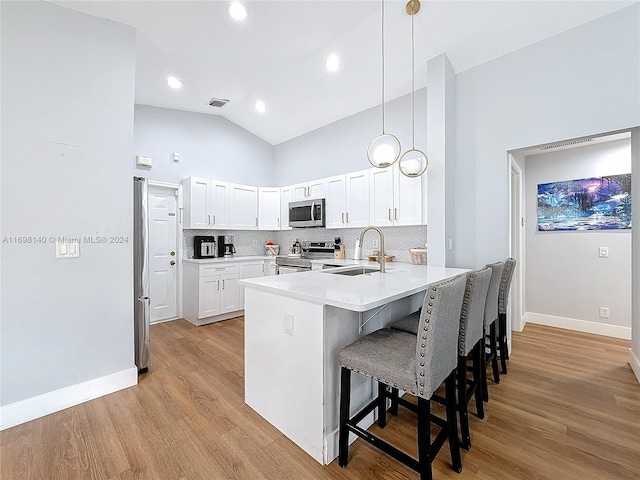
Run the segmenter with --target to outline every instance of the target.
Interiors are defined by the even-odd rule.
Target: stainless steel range
[[[280,274],[293,273],[311,270],[311,261],[318,259],[332,259],[334,255],[334,242],[329,241],[325,242],[306,242],[301,242],[302,250],[301,256],[280,255],[276,257],[276,274]]]

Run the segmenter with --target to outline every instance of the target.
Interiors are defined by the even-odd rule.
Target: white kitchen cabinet
[[[371,224],[378,226],[397,226],[418,225],[422,224],[422,178],[410,178],[402,174],[396,165],[382,169],[374,168],[370,170],[370,206]]]
[[[281,206],[281,189],[277,187],[259,187],[258,190],[259,208],[258,217],[258,226],[259,230],[280,230]]]
[[[289,226],[289,204],[292,200],[292,196],[293,192],[292,186],[286,187],[281,187],[281,201],[280,230],[289,230],[293,229]]]
[[[229,183],[196,177],[188,177],[182,181],[184,197],[184,220],[183,224],[185,229],[196,229],[229,228]]]
[[[369,170],[363,170],[343,175],[327,178],[326,214],[326,228],[359,228],[368,226],[370,221],[369,214],[370,207],[369,202]]]
[[[239,315],[244,305],[240,304],[239,269],[238,263],[205,263],[183,262],[183,269],[184,282],[183,287],[183,317],[195,325],[201,325],[230,318]]]
[[[328,179],[324,178],[289,186],[288,188],[291,190],[291,201],[296,201],[319,198],[325,198],[327,194],[326,189]]]
[[[326,214],[325,218],[326,224],[326,228],[345,228],[346,196],[346,180],[345,175],[338,175],[327,179],[327,192],[325,204],[325,208]]]
[[[265,270],[265,260],[253,261],[255,262],[240,263],[240,279],[244,279],[260,277],[264,276]],[[243,309],[244,307],[244,287],[240,286],[239,288],[240,292],[240,308]]]
[[[394,209],[393,218],[395,226],[400,226],[419,225],[423,224],[422,217],[423,209],[422,198],[423,194],[422,177],[412,178],[408,177],[400,172],[398,168],[394,168]]]
[[[202,229],[211,228],[212,202],[211,180],[195,177],[188,177],[182,181],[183,186],[184,206],[184,217],[183,224],[185,229]]]
[[[273,259],[266,260],[265,263],[266,267],[265,272],[265,276],[272,276],[276,275],[276,262],[275,258],[271,258]]]
[[[258,226],[258,187],[236,184],[230,183],[230,228],[238,230],[257,230]]]
[[[219,229],[227,229],[231,227],[230,220],[230,183],[216,180],[211,180],[212,200],[212,228]]]

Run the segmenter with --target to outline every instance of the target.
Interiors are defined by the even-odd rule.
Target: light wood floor
[[[350,463],[345,470],[333,463],[323,468],[243,403],[243,318],[196,328],[183,320],[151,326],[152,356],[150,372],[141,377],[139,385],[2,432],[0,440],[1,480],[28,479],[137,479],[142,480],[197,479],[270,479],[417,479],[418,475],[358,439],[350,450]],[[473,449],[463,453],[463,472],[459,476],[450,469],[446,445],[434,464],[435,479],[518,479],[599,480],[640,478],[640,387],[627,363],[629,342],[528,324],[523,334],[514,334],[510,370],[499,385],[490,384],[490,397],[484,421],[471,416]],[[397,417],[389,417],[389,424],[380,435],[399,443],[414,455],[415,418],[403,408]]]

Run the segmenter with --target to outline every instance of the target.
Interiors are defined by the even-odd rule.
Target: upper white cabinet
[[[213,201],[212,202],[212,227],[218,229],[227,229],[231,227],[230,218],[230,206],[229,202],[230,196],[230,183],[212,180],[211,183]]]
[[[184,228],[189,229],[202,229],[211,228],[212,202],[211,180],[194,177],[190,177],[183,180],[184,209]]]
[[[258,187],[230,183],[230,228],[240,230],[258,230]]]
[[[289,226],[289,203],[293,201],[292,197],[293,193],[293,186],[281,187],[281,204],[280,227],[281,230],[289,230],[293,229]]]
[[[420,225],[422,221],[422,178],[409,178],[402,174],[395,165],[387,168],[381,169],[376,168],[370,169],[370,204],[371,224],[378,226]]]
[[[320,179],[284,187],[291,191],[291,197],[290,201],[296,201],[319,198],[325,198],[327,194],[326,188],[327,186],[327,178],[323,179]]]
[[[189,229],[196,229],[229,228],[229,183],[195,177],[189,177],[183,180],[184,194],[184,205],[185,211],[184,228]]]
[[[327,178],[326,213],[326,228],[349,228],[364,227],[370,225],[369,184],[369,170],[363,170],[333,177]]]
[[[258,228],[261,230],[278,230],[282,227],[280,221],[281,215],[281,189],[277,187],[258,187]]]

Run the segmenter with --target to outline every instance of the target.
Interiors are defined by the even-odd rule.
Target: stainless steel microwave
[[[325,198],[317,199],[293,202],[289,203],[289,226],[293,228],[324,227],[325,225]]]

